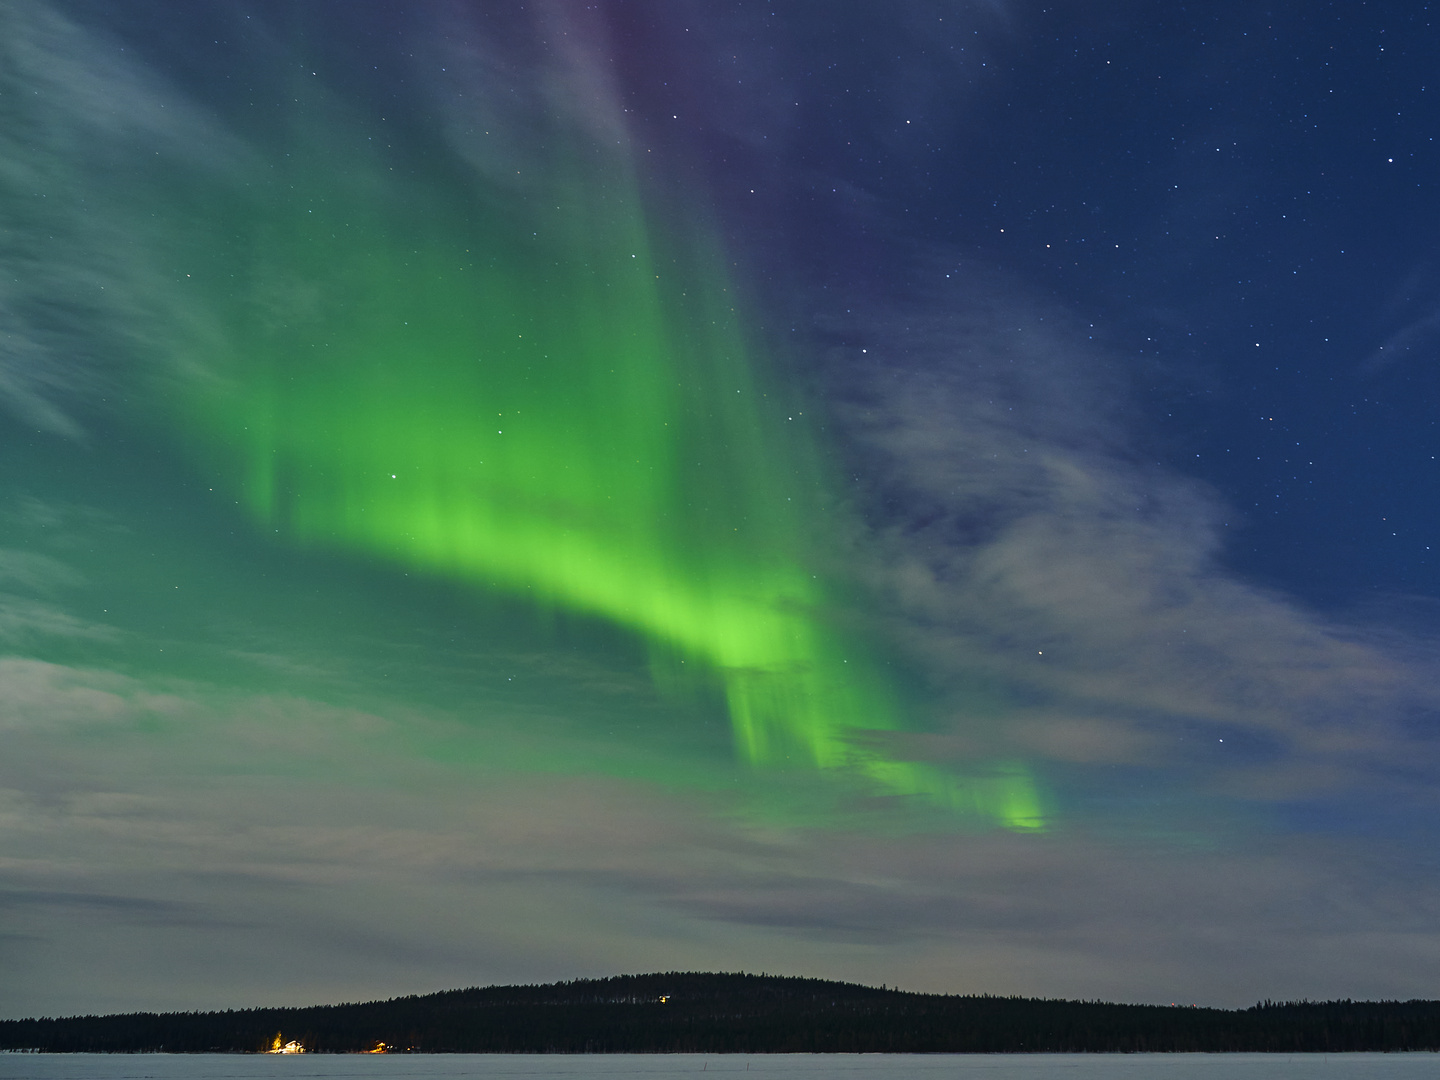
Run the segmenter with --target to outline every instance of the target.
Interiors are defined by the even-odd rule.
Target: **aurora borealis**
[[[355,124],[349,138],[304,130],[313,105],[299,98],[277,175],[256,198],[226,194],[238,205],[219,235],[178,240],[187,262],[185,305],[202,306],[217,327],[192,390],[175,395],[179,425],[224,495],[235,494],[267,533],[305,547],[353,549],[477,589],[508,591],[544,608],[608,620],[643,637],[661,687],[722,696],[744,764],[846,770],[889,794],[912,795],[1023,830],[1042,826],[1037,797],[1023,767],[1010,763],[964,780],[857,745],[856,735],[905,726],[900,704],[860,638],[825,625],[826,586],[815,569],[833,498],[800,398],[772,366],[753,361],[739,297],[697,194],[670,192],[668,213],[647,204],[629,147],[567,117],[565,101],[518,187],[418,170],[407,180],[356,185],[385,159],[365,151],[384,131]]]
[[[1432,568],[1422,505],[1433,420],[1387,414],[1344,438],[1397,448],[1385,521],[1408,521],[1407,554],[1359,559],[1331,507],[1373,494],[1299,495],[1304,469],[1348,469],[1316,434],[1338,402],[1278,388],[1291,364],[1386,372],[1389,352],[1425,347],[1429,315],[1364,337],[1365,312],[1415,310],[1428,278],[1395,255],[1404,299],[1348,298],[1345,263],[1314,274],[1313,297],[1353,325],[1324,324],[1286,276],[1256,269],[1276,243],[1234,208],[1327,175],[1327,150],[1294,151],[1296,176],[1261,168],[1211,130],[1171,149],[1120,93],[1062,117],[1057,78],[1094,79],[1076,44],[1148,33],[1075,6],[903,4],[895,19],[855,7],[427,0],[411,4],[16,1],[0,9],[0,374],[6,502],[0,537],[0,823],[0,963],[25,974],[0,1000],[9,1015],[97,1008],[239,1006],[660,968],[772,969],[957,991],[1173,999],[1184,977],[1213,999],[1423,993],[1429,865],[1406,854],[1429,826]],[[1369,877],[1348,918],[1317,906],[1295,924],[1272,922],[1271,906]],[[1156,29],[1179,69],[1208,87],[1208,46]],[[1226,275],[1250,257],[1258,291],[1222,306]],[[1274,468],[1298,494],[1242,506]],[[1096,133],[1114,128],[1151,149],[1142,163]],[[1347,217],[1306,211],[1340,250]],[[1287,941],[1341,941],[1325,962]],[[1135,59],[1125,86],[1164,81]],[[1371,387],[1364,402],[1431,400]],[[1173,126],[1199,123],[1175,90]],[[1306,547],[1296,521],[1327,522]]]

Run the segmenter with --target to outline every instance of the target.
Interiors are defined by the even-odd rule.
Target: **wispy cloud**
[[[148,715],[173,713],[185,706],[183,700],[174,695],[154,691],[133,678],[105,671],[80,669],[17,656],[0,657],[0,729],[56,732],[120,723],[131,724]],[[62,621],[61,632],[70,624]]]
[[[1062,311],[1048,310],[954,265],[949,285],[898,311],[877,312],[831,331],[856,342],[839,355],[844,418],[874,526],[870,583],[890,607],[893,631],[954,697],[949,752],[1002,748],[1067,763],[1149,765],[1189,772],[1197,788],[1256,799],[1299,798],[1352,785],[1390,787],[1398,771],[1420,784],[1435,764],[1435,746],[1412,728],[1410,718],[1440,706],[1440,678],[1433,660],[1385,635],[1336,622],[1226,569],[1224,548],[1243,523],[1212,490],[1143,455],[1123,371],[1094,340],[1094,330]],[[1002,704],[967,712],[967,689],[980,680],[996,687]],[[928,752],[946,753],[942,738]]]
[[[1414,269],[1391,298],[1385,313],[1392,329],[1359,365],[1359,374],[1364,377],[1376,377],[1398,365],[1435,363],[1440,352],[1440,304],[1436,298],[1440,290],[1435,267],[1427,263]]]
[[[40,0],[19,0],[0,11],[0,87],[10,105],[0,136],[0,281],[0,401],[22,424],[77,440],[85,434],[80,415],[116,391],[115,367],[135,340],[135,313],[162,310],[180,327],[190,322],[175,301],[175,269],[157,266],[153,218],[124,203],[124,193],[135,185],[159,182],[156,170],[196,170],[233,181],[254,167],[253,155],[200,108],[169,86],[115,40],[74,22]]]

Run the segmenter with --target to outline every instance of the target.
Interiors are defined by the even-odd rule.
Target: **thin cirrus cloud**
[[[193,337],[197,330],[179,309],[172,272],[157,263],[143,208],[125,201],[126,190],[161,178],[165,169],[180,167],[238,179],[256,164],[243,143],[152,72],[118,40],[86,28],[46,4],[28,2],[8,6],[0,16],[5,64],[1,74],[13,110],[0,136],[4,149],[0,177],[7,241],[4,262],[6,284],[0,294],[0,396],[16,419],[40,431],[80,440],[86,429],[77,412],[89,412],[118,393],[117,367],[133,355],[138,330],[147,321],[169,322]]]
[[[1012,740],[1020,751],[1078,764],[1148,766],[1188,773],[1196,788],[1260,800],[1303,799],[1349,788],[1388,788],[1405,772],[1418,792],[1434,751],[1411,722],[1437,707],[1435,666],[1424,650],[1371,627],[1350,626],[1233,575],[1224,568],[1225,545],[1244,529],[1243,517],[1203,485],[1141,455],[1124,374],[1075,320],[957,267],[945,290],[863,324],[867,370],[856,364],[857,346],[839,361],[848,437],[871,468],[872,501],[885,500],[869,555],[873,587],[888,598],[895,631],[938,681],[962,690],[980,674],[1006,686],[1012,703],[998,726],[956,701],[949,740]]]

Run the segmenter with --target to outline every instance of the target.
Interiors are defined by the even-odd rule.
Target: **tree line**
[[[0,1049],[58,1052],[260,1052],[271,1048],[280,1034],[311,1052],[364,1052],[382,1044],[391,1050],[432,1053],[814,1053],[1336,1052],[1440,1049],[1440,1001],[1264,1002],[1241,1010],[1005,997],[924,994],[807,978],[744,974],[667,973],[534,985],[473,988],[373,1002],[296,1008],[263,1008],[202,1013],[148,1013],[0,1021]]]

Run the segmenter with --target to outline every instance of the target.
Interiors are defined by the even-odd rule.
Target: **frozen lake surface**
[[[551,1078],[667,1080],[672,1077],[748,1075],[796,1080],[942,1080],[1109,1080],[1113,1078],[1179,1080],[1430,1080],[1440,1077],[1440,1053],[1292,1055],[1235,1054],[1023,1055],[331,1055],[57,1055],[0,1053],[0,1080],[463,1080],[547,1080]]]

